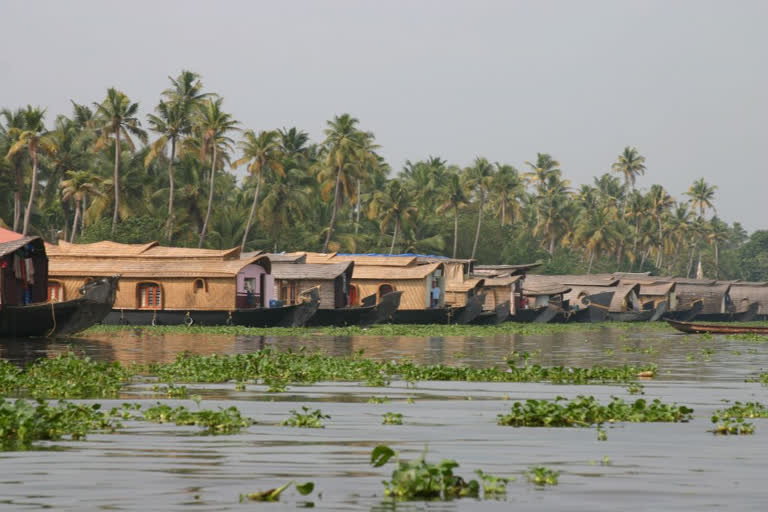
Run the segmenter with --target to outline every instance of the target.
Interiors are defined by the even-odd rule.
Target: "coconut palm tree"
[[[411,219],[416,213],[417,209],[412,203],[412,199],[407,188],[403,186],[400,180],[396,179],[391,179],[387,185],[386,189],[375,192],[369,210],[369,218],[379,220],[381,232],[383,234],[392,223],[394,227],[392,238],[392,243],[390,249],[389,254],[393,254],[398,233],[401,227],[404,222]]]
[[[233,131],[237,131],[239,122],[233,119],[231,115],[221,110],[223,99],[219,98],[214,99],[208,98],[199,108],[196,122],[200,137],[201,156],[205,154],[210,147],[211,158],[210,183],[207,210],[203,226],[200,233],[198,247],[202,249],[211,215],[214,195],[216,167],[219,162],[219,150],[227,151],[232,149],[233,140],[226,135]]]
[[[81,220],[82,208],[83,203],[87,195],[100,196],[101,192],[98,187],[102,181],[99,177],[87,171],[81,171],[69,170],[65,173],[68,179],[62,180],[59,184],[63,201],[73,200],[75,205],[75,212],[70,239],[70,243],[74,242],[78,226]]]
[[[277,252],[287,228],[297,225],[305,220],[309,212],[306,206],[311,202],[312,180],[305,170],[293,168],[286,170],[283,175],[277,174],[272,175],[258,212],[261,219],[274,244],[273,250]]]
[[[32,164],[32,171],[29,200],[25,213],[22,234],[26,236],[29,229],[30,219],[37,189],[38,160],[40,152],[47,153],[55,153],[57,148],[45,127],[44,120],[46,110],[38,107],[28,106],[23,112],[24,122],[24,129],[18,134],[18,138],[10,147],[6,156],[9,159],[23,150],[27,150],[31,158]]]
[[[478,201],[478,219],[471,257],[474,260],[479,239],[483,208],[484,208],[487,195],[492,186],[495,175],[495,171],[493,165],[486,159],[482,157],[476,157],[472,166],[464,170],[464,176],[465,185],[476,194]]]
[[[567,231],[569,214],[571,206],[569,195],[569,180],[562,180],[556,173],[549,176],[539,193],[535,198],[534,207],[536,211],[536,222],[533,231],[535,235],[543,235],[545,241],[548,241],[548,251],[550,255],[554,254],[556,243],[559,236]]]
[[[13,203],[14,207],[13,222],[13,230],[18,231],[20,226],[22,213],[23,209],[22,204],[22,195],[24,190],[23,165],[27,154],[23,152],[19,152],[12,157],[5,157],[12,172],[14,185],[13,190]],[[0,125],[0,137],[3,143],[2,148],[3,155],[6,155],[11,146],[18,141],[19,136],[24,130],[25,117],[24,114],[24,109],[19,108],[14,111],[9,109],[3,109],[0,113],[5,119],[5,126]]]
[[[172,87],[164,90],[161,94],[171,103],[185,103],[193,107],[202,104],[205,99],[214,95],[210,93],[203,93],[203,84],[198,73],[186,70],[182,70],[177,78],[168,77],[171,82]]]
[[[448,210],[453,210],[454,216],[454,239],[452,257],[456,259],[457,251],[458,229],[458,213],[459,209],[465,207],[469,202],[465,187],[458,173],[455,169],[451,174],[449,174],[442,191],[443,202],[437,207],[437,213],[441,214]]]
[[[595,255],[607,250],[619,235],[615,225],[616,213],[615,208],[611,206],[584,210],[583,214],[579,217],[579,221],[573,234],[573,238],[575,243],[583,246],[588,259],[588,266],[587,273],[591,273],[593,263]]]
[[[546,183],[554,176],[561,177],[560,163],[556,160],[546,153],[537,153],[537,158],[535,164],[528,161],[524,162],[532,170],[522,175],[527,179],[529,183],[534,184],[538,192],[546,186]]]
[[[646,197],[651,217],[655,220],[658,231],[657,241],[658,247],[655,264],[656,268],[661,268],[663,261],[663,247],[664,241],[663,228],[663,224],[662,220],[664,216],[671,208],[674,204],[674,200],[661,185],[655,184],[651,187]]]
[[[135,102],[131,102],[127,95],[114,88],[109,88],[105,99],[100,103],[94,103],[96,117],[92,123],[101,133],[94,146],[94,150],[98,150],[106,146],[110,139],[114,137],[114,168],[112,181],[114,192],[114,208],[111,232],[113,236],[119,219],[120,203],[120,172],[121,138],[126,142],[130,150],[134,152],[135,148],[131,135],[135,136],[142,142],[147,143],[147,133],[140,128],[141,124],[137,116],[139,105]]]
[[[501,225],[506,226],[507,210],[511,213],[512,222],[520,216],[520,204],[518,200],[524,190],[523,182],[517,169],[510,165],[502,164],[496,163],[496,172],[492,183],[490,192],[498,207],[501,219]]]
[[[714,250],[715,275],[715,279],[719,279],[719,248],[730,239],[730,231],[727,224],[719,219],[718,217],[713,217],[709,223],[710,227],[707,234],[707,238],[712,245]]]
[[[266,170],[281,176],[285,176],[285,170],[282,161],[283,155],[280,145],[280,134],[276,131],[261,131],[257,136],[253,130],[248,130],[243,133],[244,139],[238,143],[244,156],[233,163],[233,168],[248,163],[247,169],[251,175],[256,177],[256,185],[252,204],[241,243],[241,252],[244,250],[256,210],[263,175]]]
[[[643,175],[646,170],[645,162],[646,158],[639,154],[636,148],[627,146],[618,157],[616,162],[611,165],[611,170],[623,176],[625,184],[625,193],[628,194],[630,190],[634,189],[637,175]]]
[[[716,210],[713,203],[717,186],[711,186],[706,183],[702,177],[701,179],[696,180],[685,194],[690,198],[689,201],[694,209],[698,207],[700,216],[703,218],[708,207]]]
[[[317,177],[322,184],[321,192],[323,199],[328,200],[333,189],[333,199],[331,216],[322,251],[327,252],[336,221],[337,213],[346,191],[348,195],[354,196],[352,184],[348,180],[350,173],[354,172],[355,161],[366,157],[365,153],[366,139],[373,141],[373,134],[362,132],[356,128],[359,120],[345,113],[327,122],[324,145],[326,151],[324,165]]]
[[[145,159],[145,165],[149,165],[158,155],[163,154],[170,142],[170,154],[168,166],[169,187],[168,200],[168,217],[166,225],[166,232],[169,245],[172,240],[174,220],[175,219],[174,206],[175,187],[174,164],[176,158],[177,144],[180,139],[190,134],[192,127],[192,104],[187,101],[166,102],[161,100],[155,109],[158,114],[148,114],[148,122],[151,130],[159,134],[158,138],[152,143]]]

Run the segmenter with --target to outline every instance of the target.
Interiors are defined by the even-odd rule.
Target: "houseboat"
[[[126,244],[104,241],[91,244],[70,244],[62,241],[56,246],[48,246],[50,260],[49,269],[51,280],[60,288],[63,299],[91,279],[116,274],[121,276],[113,309],[103,321],[108,324],[147,325],[238,325],[254,327],[284,326],[291,327],[304,325],[317,309],[319,297],[318,289],[300,291],[302,299],[295,304],[281,307],[276,301],[274,279],[270,273],[271,263],[267,255],[259,254],[241,260],[239,249],[219,250],[164,247],[154,242],[147,244]]]
[[[276,255],[268,254],[272,264],[272,269],[279,300],[284,304],[291,305],[297,303],[299,291],[316,287],[319,291],[319,308],[306,325],[316,326],[335,325],[371,325],[389,319],[399,305],[401,292],[397,291],[384,295],[379,302],[375,293],[360,298],[358,287],[351,284],[353,276],[354,261],[344,261],[336,263],[305,263],[307,256]]]
[[[68,300],[63,299],[60,288],[48,280],[48,261],[44,241],[38,237],[25,237],[17,233],[0,228],[0,337],[46,337],[76,333],[102,321],[111,309],[114,300],[118,277],[113,274],[85,283],[72,293]]]

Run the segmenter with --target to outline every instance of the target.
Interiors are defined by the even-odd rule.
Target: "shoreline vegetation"
[[[351,326],[341,327],[301,327],[291,328],[283,327],[259,328],[236,326],[133,326],[96,325],[81,333],[81,336],[110,333],[149,334],[180,334],[199,335],[206,334],[268,336],[289,336],[302,337],[325,336],[408,336],[419,337],[442,336],[490,336],[503,334],[540,335],[565,332],[595,331],[608,328],[632,331],[668,331],[672,333],[679,333],[664,322],[621,322],[599,323],[541,324],[507,322],[496,325],[425,325],[403,324],[379,324],[368,327]],[[768,322],[764,321],[728,325],[768,326]],[[731,335],[739,339],[751,339],[756,340],[761,337],[753,335]]]
[[[85,243],[107,240],[126,243],[160,242],[172,246],[251,250],[377,253],[418,253],[477,259],[480,263],[499,264],[541,261],[540,273],[575,274],[623,271],[693,277],[701,267],[705,276],[716,279],[768,280],[768,265],[762,256],[768,248],[768,230],[748,233],[739,222],[725,223],[716,207],[717,187],[700,178],[676,198],[660,184],[636,183],[641,176],[653,173],[655,162],[630,145],[602,158],[616,159],[611,165],[598,171],[590,183],[575,185],[567,177],[567,167],[550,154],[520,155],[520,166],[478,155],[463,167],[432,155],[394,169],[384,158],[373,131],[346,112],[329,119],[318,141],[298,127],[275,129],[247,127],[237,120],[220,94],[206,89],[199,74],[186,70],[171,79],[155,105],[140,105],[118,88],[109,88],[103,96],[72,102],[72,113],[47,120],[45,107],[0,105],[0,226],[47,239]]]

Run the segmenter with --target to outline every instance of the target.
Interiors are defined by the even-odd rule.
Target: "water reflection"
[[[536,335],[502,334],[484,337],[474,336],[446,336],[424,337],[394,336],[339,336],[315,335],[307,337],[186,334],[155,334],[148,330],[137,330],[116,334],[94,334],[84,338],[64,340],[0,340],[0,357],[22,364],[44,357],[51,357],[71,350],[100,360],[130,363],[171,362],[182,352],[205,355],[216,354],[244,354],[270,347],[280,350],[316,350],[336,356],[348,356],[359,353],[376,360],[412,360],[420,364],[468,365],[474,367],[505,366],[509,357],[519,360],[521,354],[529,353],[531,363],[547,366],[568,366],[589,367],[597,365],[655,364],[659,366],[659,379],[690,380],[740,380],[761,370],[763,344],[729,340],[723,337],[700,338],[675,334],[671,331],[643,330],[631,332],[622,329],[604,328],[597,330],[573,331]]]

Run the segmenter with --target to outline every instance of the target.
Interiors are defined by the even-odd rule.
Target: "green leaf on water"
[[[385,445],[378,445],[373,449],[371,456],[371,464],[375,467],[380,467],[387,463],[395,454],[394,450],[389,447]]]
[[[314,482],[309,481],[303,484],[296,484],[295,487],[298,492],[302,495],[307,495],[311,493],[314,489]]]

